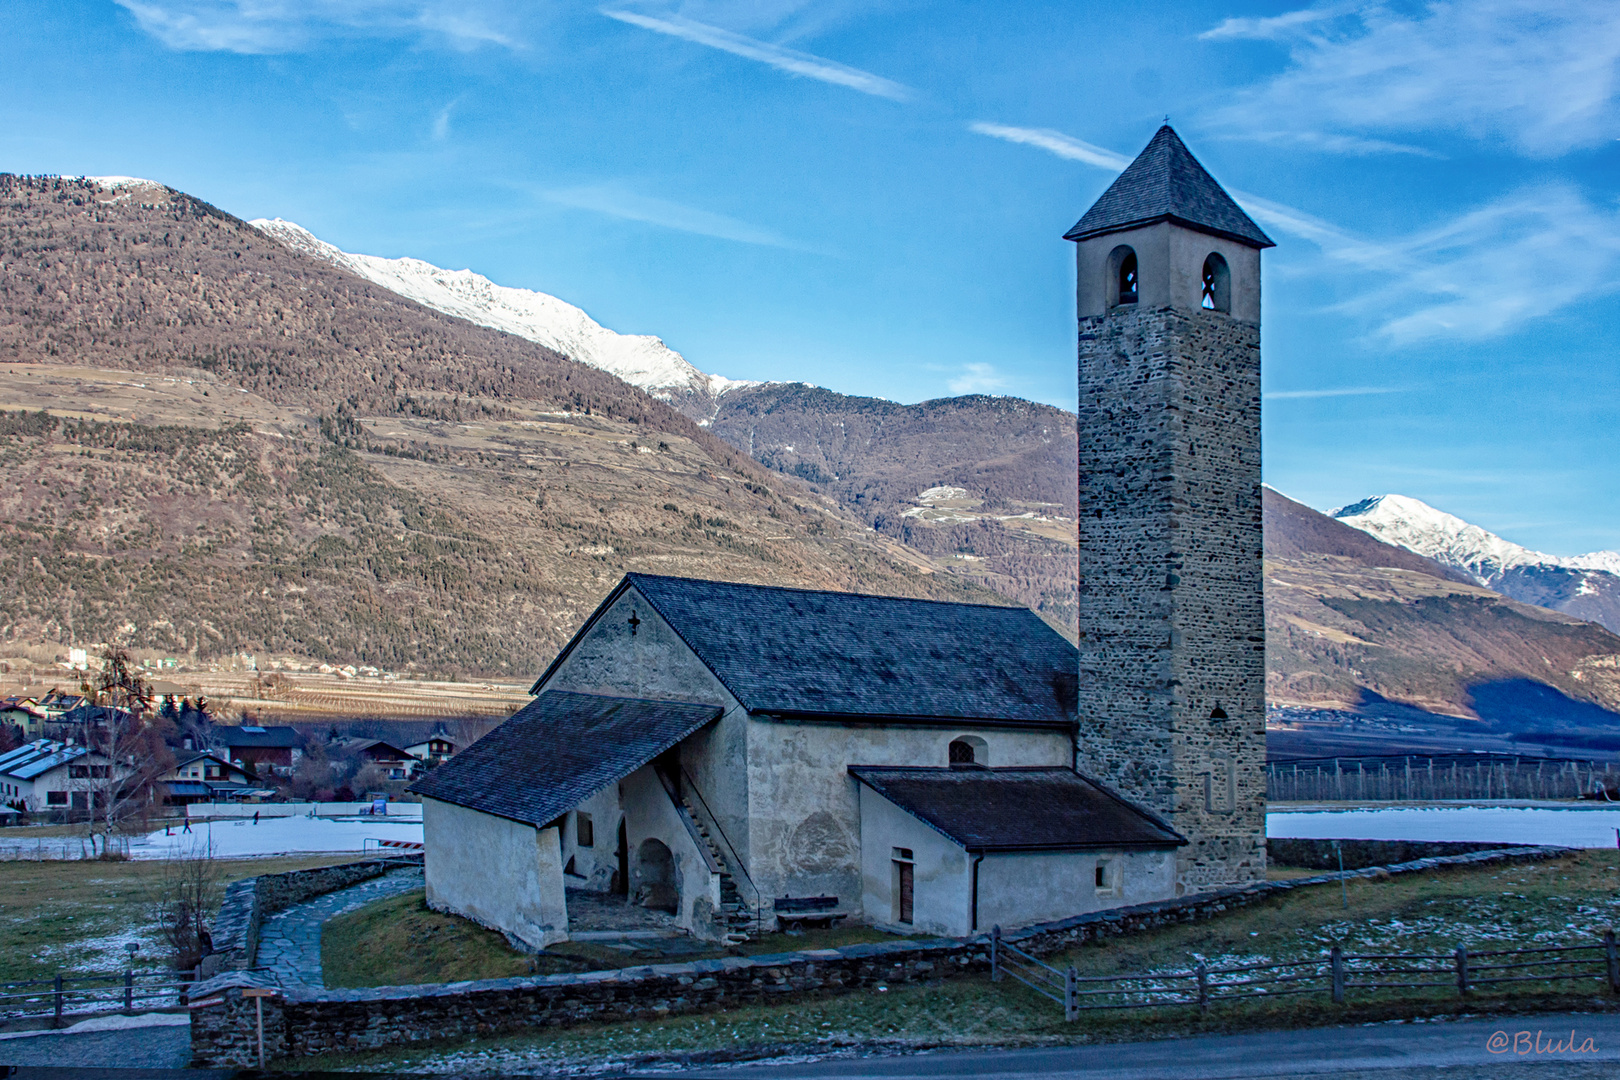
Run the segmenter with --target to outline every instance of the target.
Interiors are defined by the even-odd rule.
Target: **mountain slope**
[[[620,380],[532,342],[449,317],[289,248],[213,207],[156,184],[0,176],[0,408],[13,410],[0,425],[0,574],[12,585],[0,599],[0,629],[11,646],[113,640],[202,662],[239,651],[472,674],[537,671],[624,569],[993,602],[996,596],[860,525],[832,503],[770,473],[675,410]]]
[[[1620,552],[1605,551],[1570,557],[1553,556],[1522,547],[1415,499],[1397,494],[1366,499],[1333,512],[1334,518],[1379,539],[1414,552],[1466,574],[1469,579],[1512,598],[1599,623],[1620,633]]]
[[[1475,717],[1477,690],[1516,683],[1550,688],[1565,698],[1620,713],[1620,637],[1598,625],[1501,596],[1405,550],[1386,545],[1266,488],[1264,498],[1267,555],[1268,699],[1272,704],[1355,710],[1371,695],[1450,716]]]
[[[250,224],[292,250],[342,269],[432,309],[541,344],[574,360],[608,372],[662,399],[702,424],[712,418],[719,396],[731,389],[756,384],[703,373],[655,336],[622,335],[600,326],[582,310],[545,293],[501,286],[470,270],[450,271],[414,258],[393,259],[347,253],[323,241],[300,226],[278,218],[254,220]]]
[[[801,383],[772,383],[730,391],[720,401],[711,431],[768,467],[797,478],[835,500],[880,534],[895,538],[1072,629],[1075,623],[1078,573],[1074,519],[1077,496],[1076,416],[1064,410],[1020,399],[972,395],[905,405],[874,398],[848,396]]]

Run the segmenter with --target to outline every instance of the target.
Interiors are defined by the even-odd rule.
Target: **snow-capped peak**
[[[1391,494],[1369,498],[1331,512],[1331,516],[1386,542],[1402,547],[1473,576],[1482,585],[1492,585],[1507,571],[1523,567],[1554,566],[1577,570],[1597,570],[1620,574],[1620,552],[1604,551],[1569,557],[1554,556],[1523,547],[1411,497]]]
[[[278,218],[254,220],[252,225],[291,249],[329,263],[435,310],[542,344],[583,363],[602,369],[671,403],[703,423],[713,416],[717,397],[731,390],[759,384],[703,373],[657,337],[647,335],[622,335],[601,326],[582,310],[546,293],[502,286],[470,270],[447,270],[415,258],[388,258],[348,253],[323,241],[299,225]]]

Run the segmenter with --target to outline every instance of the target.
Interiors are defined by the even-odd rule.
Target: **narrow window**
[[[1226,313],[1230,313],[1230,275],[1228,265],[1224,257],[1217,253],[1211,253],[1204,262],[1202,274],[1201,308]]]
[[[581,812],[576,812],[576,828],[577,846],[583,848],[589,848],[594,846],[594,836],[593,823],[589,814]]]
[[[1099,859],[1094,868],[1094,889],[1097,895],[1101,896],[1114,895],[1118,890],[1118,869],[1113,860],[1105,859]]]

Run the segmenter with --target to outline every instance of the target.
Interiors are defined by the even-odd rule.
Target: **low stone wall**
[[[254,967],[259,929],[263,919],[298,903],[381,875],[400,866],[422,863],[420,854],[361,861],[244,879],[228,886],[212,929],[213,951],[199,964],[198,977],[206,980],[226,971],[245,971]]]
[[[1267,839],[1268,860],[1276,865],[1323,870],[1339,870],[1339,853],[1333,845],[1341,845],[1344,868],[1348,870],[1402,863],[1426,858],[1441,857],[1487,850],[1499,850],[1519,845],[1506,845],[1502,843],[1393,841],[1312,839]]]
[[[484,1036],[539,1027],[622,1020],[651,1020],[677,1014],[716,1010],[749,1003],[793,1000],[872,987],[936,980],[989,968],[988,937],[913,940],[764,956],[738,957],[575,974],[354,990],[292,988],[264,1002],[266,1057],[284,1058],[385,1048],[421,1041]],[[1037,955],[1050,955],[1081,943],[1209,917],[1286,894],[1299,888],[1339,881],[1335,872],[1287,882],[1272,882],[1085,915],[1007,933],[1004,938]],[[192,1066],[219,1069],[256,1063],[254,1005],[240,991],[272,984],[244,971],[234,970],[192,988]],[[1379,878],[1452,866],[1541,860],[1568,854],[1565,848],[1539,847],[1444,856],[1346,872],[1345,877]]]

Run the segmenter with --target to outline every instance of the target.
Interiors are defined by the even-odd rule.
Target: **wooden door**
[[[908,862],[896,862],[898,877],[899,914],[898,918],[899,924],[910,925],[913,921],[914,877],[914,865]]]

